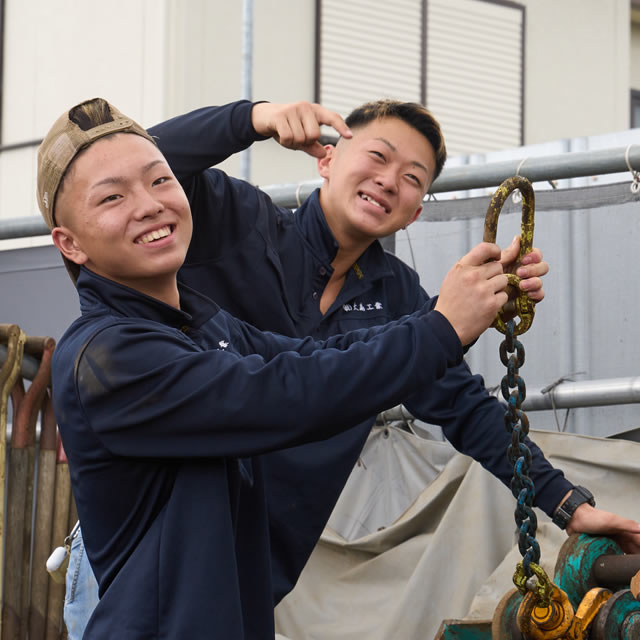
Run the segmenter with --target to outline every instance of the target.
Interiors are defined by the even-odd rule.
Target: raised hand
[[[339,135],[349,139],[353,135],[340,115],[315,103],[301,102],[282,104],[265,102],[254,105],[251,118],[254,128],[258,134],[274,138],[278,143],[287,148],[297,150],[301,150],[314,157],[321,158],[326,155],[326,151],[319,141],[321,134],[321,125],[328,125],[334,128]]]

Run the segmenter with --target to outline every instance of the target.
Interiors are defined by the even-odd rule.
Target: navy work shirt
[[[277,331],[290,336],[312,336],[317,339],[394,320],[437,301],[421,288],[417,273],[395,256],[385,252],[375,240],[348,273],[342,291],[324,316],[319,309],[320,296],[331,275],[331,265],[338,248],[321,208],[317,191],[295,212],[276,206],[264,192],[211,167],[260,139],[251,125],[251,102],[241,101],[221,107],[207,107],[170,120],[150,130],[186,192],[192,208],[194,233],[185,265],[179,274],[184,281],[239,317],[263,329]],[[372,416],[360,426],[326,441],[275,453],[265,460],[265,472],[273,488],[280,492],[279,513],[271,515],[276,603],[292,588],[312,550],[353,467],[376,417]],[[472,374],[465,362],[448,370],[445,376],[402,401],[417,418],[442,427],[445,436],[457,450],[474,458],[508,486],[513,472],[505,453],[512,439],[504,426],[504,405],[486,391],[482,377]],[[537,506],[550,515],[572,486],[559,469],[553,468],[536,445],[528,440],[533,457],[530,475],[535,484]],[[289,485],[293,473],[298,481]]]
[[[281,496],[273,494],[263,472],[262,454],[328,438],[430,384],[463,358],[460,342],[448,321],[436,311],[424,310],[397,322],[319,342],[264,333],[230,316],[207,298],[181,284],[180,310],[95,274],[83,267],[77,282],[82,314],[60,339],[52,364],[54,405],[67,456],[86,548],[102,596],[83,636],[92,640],[269,639],[274,638],[270,511]]]

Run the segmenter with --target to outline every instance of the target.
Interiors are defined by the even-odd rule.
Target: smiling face
[[[389,235],[411,223],[421,211],[423,198],[433,179],[436,161],[433,147],[423,135],[399,118],[385,117],[354,129],[352,139],[341,138],[335,148],[328,148],[328,154],[318,162],[319,174],[325,179],[320,191],[320,202],[330,227],[339,244],[346,242],[369,243],[375,239]]]
[[[192,233],[192,221],[187,198],[160,151],[149,141],[139,135],[121,133],[98,140],[76,157],[57,196],[55,210],[58,226],[51,232],[56,246],[72,262],[83,264],[93,272],[152,296],[159,297],[158,292],[175,286],[176,273],[183,263]]]

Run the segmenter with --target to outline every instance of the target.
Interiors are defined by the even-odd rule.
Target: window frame
[[[520,145],[525,145],[525,89],[526,69],[525,65],[526,45],[526,7],[523,3],[512,0],[475,0],[481,2],[498,5],[520,10],[522,15],[521,28],[521,45],[520,68],[521,83],[520,106]],[[320,93],[322,65],[322,39],[321,26],[322,0],[315,0],[315,35],[314,102],[322,103],[322,97]],[[427,82],[427,64],[428,48],[427,35],[429,0],[421,0],[421,21],[422,25],[421,54],[420,98],[423,105],[427,104],[428,87]]]
[[[634,89],[630,89],[630,128],[640,128],[640,116],[636,122],[634,116],[634,107],[640,107],[640,90]]]
[[[322,0],[315,0],[315,47],[314,90],[314,101],[318,103],[322,103],[322,97],[320,93],[321,81],[322,35],[321,30]],[[427,53],[426,44],[426,30],[427,8],[428,0],[420,0],[421,22],[422,26],[421,49],[420,90],[420,99],[422,104],[426,104],[426,57]]]

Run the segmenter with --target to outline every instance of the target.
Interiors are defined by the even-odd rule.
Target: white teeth
[[[171,232],[171,228],[168,225],[160,229],[155,230],[144,235],[137,239],[136,242],[138,244],[146,244],[155,240],[168,236]]]
[[[371,197],[363,193],[359,196],[363,199],[373,204],[386,211],[385,207],[380,203]]]

